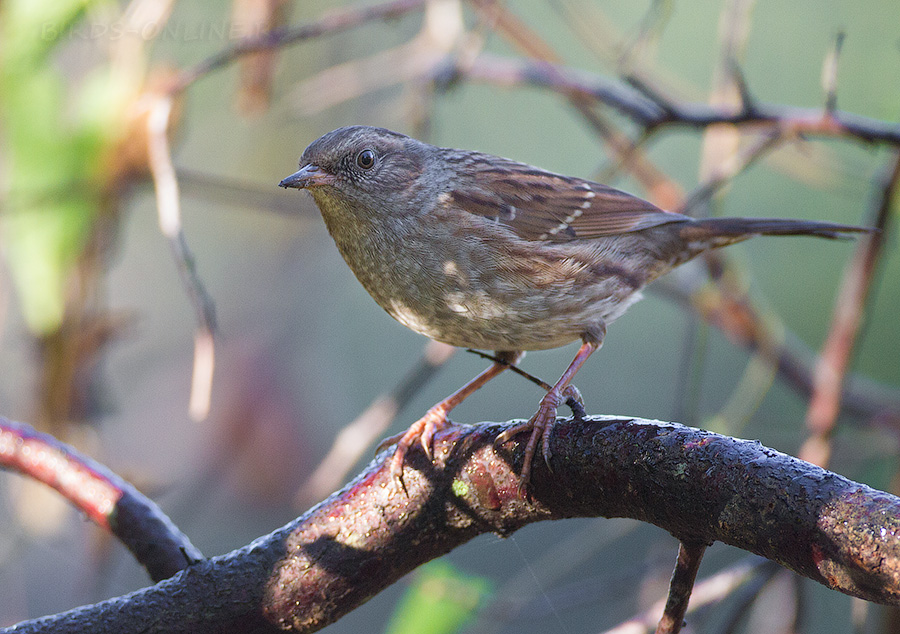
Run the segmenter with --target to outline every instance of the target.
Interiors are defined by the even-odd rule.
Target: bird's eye
[[[371,169],[375,164],[376,160],[376,156],[373,150],[369,149],[364,149],[356,156],[356,162],[359,167],[365,170]]]

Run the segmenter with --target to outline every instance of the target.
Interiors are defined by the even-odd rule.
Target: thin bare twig
[[[879,193],[874,206],[872,223],[879,231],[862,237],[854,255],[847,268],[835,305],[832,323],[813,375],[813,390],[808,409],[806,422],[811,434],[801,449],[801,457],[821,466],[827,465],[830,457],[830,440],[840,409],[843,382],[850,363],[863,318],[865,305],[881,255],[891,218],[890,210],[900,185],[900,151],[897,151],[880,182]]]
[[[763,130],[780,125],[791,133],[825,137],[846,137],[873,144],[900,145],[900,124],[886,122],[839,110],[829,114],[820,108],[807,108],[767,103],[757,103],[749,111],[744,107],[734,110],[693,102],[680,102],[670,99],[640,81],[621,82],[604,76],[546,63],[535,63],[528,60],[508,58],[485,53],[474,60],[466,75],[469,79],[506,86],[532,86],[546,88],[565,95],[579,94],[610,106],[644,127],[652,130],[663,127],[687,127],[700,129],[723,123],[754,127]]]
[[[515,365],[510,364],[503,359],[495,355],[474,349],[466,349],[466,351],[482,358],[496,363],[500,363],[506,365],[514,373],[533,383],[544,390],[548,390],[552,389],[552,385]]]
[[[656,630],[656,634],[678,634],[681,630],[698,570],[707,546],[705,544],[689,543],[681,541],[679,547],[676,564],[670,584],[669,593],[662,616]]]
[[[358,417],[339,431],[328,453],[319,463],[315,471],[300,488],[294,500],[296,508],[305,508],[338,487],[345,479],[350,470],[363,454],[385,431],[401,410],[453,355],[457,348],[435,341],[427,343],[421,357],[393,390],[376,398]]]
[[[160,229],[170,245],[183,284],[193,305],[198,324],[195,336],[194,365],[189,411],[194,420],[203,420],[209,412],[212,380],[214,368],[214,334],[217,330],[214,304],[197,272],[196,265],[184,234],[181,219],[178,183],[170,152],[168,137],[173,101],[171,96],[159,97],[152,106],[147,120],[149,164],[156,191],[156,197]]]
[[[286,47],[310,39],[351,29],[371,21],[392,19],[423,7],[427,0],[394,0],[394,1],[372,6],[347,8],[329,12],[317,21],[297,27],[273,30],[253,37],[248,37],[210,57],[193,67],[181,72],[170,88],[170,94],[176,94],[186,89],[196,81],[214,71],[221,69],[242,56],[252,53]]]
[[[509,370],[547,391],[552,390],[552,385],[520,368],[497,356],[481,351],[473,349],[466,349],[466,351],[488,360],[506,365]],[[571,410],[576,417],[583,417],[586,415],[580,393],[575,389],[576,395],[569,395],[566,399],[566,404]]]

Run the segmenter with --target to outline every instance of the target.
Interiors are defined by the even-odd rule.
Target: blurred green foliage
[[[491,595],[492,585],[488,579],[465,574],[444,559],[433,561],[417,570],[413,582],[399,602],[386,629],[387,634],[451,634],[461,630],[487,598]]]
[[[0,234],[27,325],[34,334],[45,334],[58,328],[63,318],[65,293],[70,274],[83,249],[102,201],[105,178],[104,162],[108,148],[117,135],[127,93],[123,82],[106,66],[94,70],[75,86],[67,85],[67,79],[49,59],[55,47],[84,16],[91,0],[10,0],[0,5],[0,41],[3,45],[0,60],[0,113],[5,143],[3,147],[7,184],[6,201]]]

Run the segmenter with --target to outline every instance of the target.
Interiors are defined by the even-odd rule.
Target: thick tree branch
[[[233,553],[197,563],[172,578],[136,593],[19,626],[16,632],[240,632],[315,631],[338,619],[419,565],[445,553],[486,531],[505,536],[534,521],[590,516],[631,517],[658,525],[688,544],[704,544],[719,540],[771,559],[803,575],[845,593],[888,604],[900,605],[900,499],[750,441],[739,440],[679,425],[636,419],[596,417],[583,421],[559,421],[552,436],[552,474],[538,460],[529,501],[517,494],[524,442],[494,448],[493,439],[511,423],[454,427],[436,438],[434,465],[420,451],[411,454],[403,476],[407,494],[403,494],[384,466],[391,454],[383,452],[351,483],[289,525]]]

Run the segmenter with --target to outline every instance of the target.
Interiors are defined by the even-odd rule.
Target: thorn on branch
[[[648,128],[653,127],[667,121],[679,120],[683,118],[675,104],[669,99],[663,95],[648,83],[636,75],[629,74],[623,77],[625,82],[659,107],[664,114],[659,121],[648,123]]]
[[[784,140],[780,130],[776,127],[771,133],[765,134],[753,143],[746,146],[717,169],[706,182],[702,184],[689,194],[679,212],[686,215],[693,215],[692,211],[699,206],[707,202],[726,185],[732,181],[735,177],[779,145]]]
[[[832,47],[826,55],[823,62],[822,77],[822,84],[825,95],[825,111],[827,116],[832,116],[836,110],[837,106],[837,79],[840,53],[846,35],[844,31],[839,31],[836,35]]]
[[[742,118],[751,118],[757,113],[756,103],[751,93],[743,71],[738,61],[734,57],[729,57],[728,62],[728,70],[739,94],[741,107],[740,112]]]

